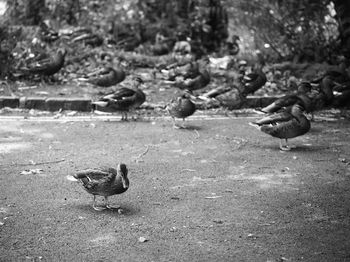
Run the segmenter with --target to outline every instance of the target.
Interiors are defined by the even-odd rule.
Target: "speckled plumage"
[[[182,118],[184,122],[186,117],[191,116],[196,111],[196,107],[194,103],[185,95],[182,96],[178,97],[170,102],[167,107],[167,110],[172,118],[173,118],[174,123],[174,127],[178,127],[175,122],[175,118]],[[183,127],[185,126],[180,126]]]
[[[273,114],[251,123],[252,125],[256,126],[259,130],[276,138],[285,139],[286,143],[285,147],[280,143],[281,150],[289,150],[288,145],[288,139],[296,137],[303,135],[309,131],[311,127],[310,122],[303,113],[304,109],[301,105],[297,104],[290,109],[283,111],[279,113]]]
[[[129,180],[127,176],[128,172],[127,168],[125,164],[119,164],[117,169],[111,168],[103,168],[87,169],[79,171],[73,175],[74,178],[80,180],[83,186],[86,191],[94,196],[94,202],[93,207],[98,210],[95,206],[95,196],[97,195],[105,197],[107,203],[107,198],[110,196],[123,193],[129,188]],[[108,208],[108,202],[107,205]]]
[[[126,75],[125,71],[123,69],[119,68],[115,69],[111,67],[107,67],[89,74],[85,80],[86,81],[97,86],[105,87],[109,87],[117,84],[121,82],[125,79]]]
[[[297,93],[293,94],[289,94],[281,97],[269,105],[261,109],[262,112],[269,113],[274,113],[282,109],[293,106],[293,105],[298,103],[303,106],[306,112],[310,112],[311,110],[311,99],[306,95],[310,92],[311,88],[311,84],[307,82],[304,82],[299,85]]]
[[[101,107],[108,108],[109,110],[122,112],[122,120],[127,120],[127,112],[134,109],[138,107],[145,102],[146,96],[138,87],[143,81],[140,79],[136,79],[136,86],[129,88],[121,88],[116,91],[101,98],[97,101],[92,103]]]
[[[41,59],[35,59],[31,62],[25,66],[18,69],[21,73],[26,74],[49,76],[50,76],[56,73],[63,67],[65,59],[66,54],[66,50],[64,49],[59,49],[56,53],[45,57]]]

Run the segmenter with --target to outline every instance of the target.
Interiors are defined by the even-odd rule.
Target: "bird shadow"
[[[74,208],[78,209],[84,212],[84,213],[97,214],[106,214],[114,216],[119,216],[117,215],[124,216],[132,216],[138,213],[139,211],[138,209],[134,207],[127,204],[118,205],[118,207],[114,208],[110,208],[99,211],[95,210],[92,206],[91,204],[77,204],[79,205],[74,205]]]
[[[300,152],[298,153],[305,152],[313,152],[322,150],[328,148],[318,145],[319,146],[311,145],[313,146],[308,145],[296,144],[292,144],[289,146],[292,146],[291,150],[287,151],[285,151],[281,150],[278,146],[271,145],[264,147],[272,151],[278,151],[282,153],[295,153]]]
[[[185,127],[181,128],[178,129],[180,130],[182,130],[187,131],[185,130],[192,131],[198,131],[202,130],[202,127],[189,124],[186,124]]]

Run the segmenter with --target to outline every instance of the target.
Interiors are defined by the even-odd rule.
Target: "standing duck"
[[[109,205],[108,198],[110,196],[123,193],[129,188],[129,180],[127,176],[128,170],[125,164],[118,164],[117,169],[111,168],[106,168],[88,169],[79,171],[75,174],[73,176],[75,179],[80,180],[85,190],[89,193],[93,195],[93,208],[98,211],[101,211],[107,208],[112,209],[113,207]],[[103,196],[105,199],[105,207],[96,207],[96,195]]]
[[[283,111],[279,113],[273,114],[263,118],[257,121],[249,123],[261,131],[274,137],[280,138],[280,144],[279,146],[282,151],[288,151],[291,149],[288,145],[288,139],[300,136],[308,132],[311,126],[309,121],[303,113],[304,109],[300,104],[296,104],[292,106],[291,111],[287,110]],[[283,145],[283,138],[285,141],[285,145]]]
[[[127,121],[127,114],[129,110],[132,110],[138,107],[145,102],[146,95],[144,93],[139,87],[143,82],[142,78],[136,77],[135,81],[136,83],[134,87],[128,88],[121,88],[116,91],[101,98],[97,101],[92,103],[93,104],[105,108],[107,108],[113,111],[120,111],[122,114],[122,121]]]
[[[109,87],[117,84],[121,82],[125,79],[126,75],[125,71],[121,68],[113,69],[115,68],[110,67],[107,67],[100,69],[88,74],[86,78],[80,78],[77,80],[84,81],[85,81],[94,85],[102,87]]]
[[[302,82],[298,87],[297,93],[293,94],[289,94],[281,97],[269,105],[261,109],[262,112],[267,113],[273,113],[285,108],[290,107],[297,103],[299,103],[302,105],[306,112],[310,112],[311,110],[311,100],[308,96],[307,94],[311,91],[312,85],[308,82]]]
[[[184,95],[178,97],[170,102],[166,108],[173,120],[173,127],[176,128],[186,128],[184,124],[180,126],[176,125],[176,121],[175,118],[182,118],[184,123],[186,117],[191,116],[196,111],[196,107],[195,105],[188,96],[188,94],[182,94]]]
[[[55,74],[56,73],[63,67],[65,59],[66,54],[66,50],[63,48],[57,51],[57,53],[50,55],[43,54],[39,57],[34,59],[24,66],[17,69],[23,74],[21,75],[35,75],[50,76]]]

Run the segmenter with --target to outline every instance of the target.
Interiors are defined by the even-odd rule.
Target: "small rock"
[[[139,237],[138,241],[142,243],[145,242],[147,242],[149,240],[144,237]]]

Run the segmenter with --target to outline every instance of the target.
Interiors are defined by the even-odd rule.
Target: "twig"
[[[199,139],[200,138],[200,134],[199,133],[195,128],[194,131],[196,134],[196,139]]]
[[[57,163],[65,161],[65,159],[60,159],[62,160],[47,161],[43,162],[39,162],[35,163],[36,162],[30,163],[20,163],[6,164],[0,165],[1,166],[27,166],[31,165],[33,166],[42,165],[46,164]]]
[[[147,154],[148,150],[149,152],[149,147],[147,144],[146,150],[140,154],[137,158],[138,159],[142,157]]]
[[[183,169],[179,172],[183,173],[181,172],[196,172],[196,170],[192,169]]]

